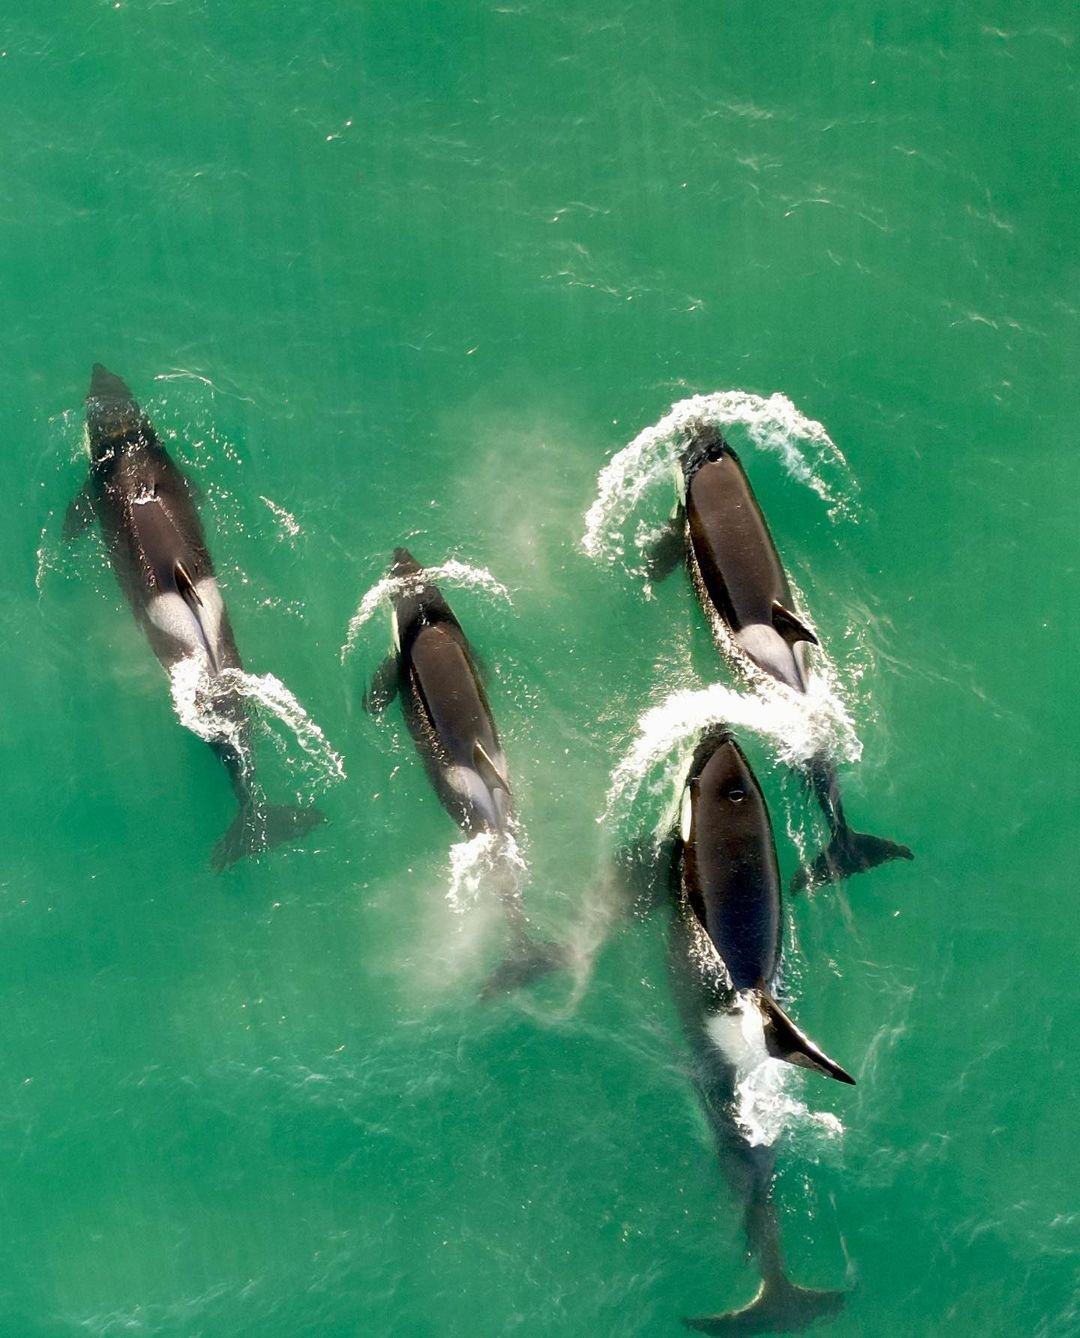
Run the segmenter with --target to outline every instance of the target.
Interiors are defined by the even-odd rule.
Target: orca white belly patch
[[[749,658],[775,677],[797,691],[805,691],[805,685],[800,668],[791,648],[784,639],[772,626],[761,623],[753,623],[745,626],[735,633],[735,639]]]
[[[753,1068],[768,1056],[765,1042],[762,1018],[759,1010],[750,999],[742,994],[732,1011],[710,1014],[705,1021],[705,1027],[710,1040],[727,1061],[741,1070]]]
[[[493,826],[498,825],[498,814],[491,794],[478,774],[472,769],[461,766],[451,766],[444,772],[449,785]]]
[[[147,612],[151,621],[189,655],[206,655],[214,668],[220,663],[220,639],[223,610],[223,602],[215,580],[211,577],[200,581],[195,588],[199,601],[194,607],[177,592],[173,591],[155,596],[149,603]]]
[[[197,583],[196,588],[201,605],[198,609],[198,616],[209,648],[216,663],[221,664],[221,629],[224,612],[223,600],[215,579],[210,576]]]

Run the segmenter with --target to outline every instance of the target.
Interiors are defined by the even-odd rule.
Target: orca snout
[[[719,461],[726,454],[734,454],[719,429],[712,425],[700,422],[691,426],[688,430],[687,441],[680,458],[684,473],[689,477],[706,463]]]
[[[131,391],[123,380],[99,363],[94,363],[87,399],[107,403],[123,403],[132,401]]]
[[[739,791],[744,795],[752,783],[752,774],[744,754],[732,736],[726,735],[716,746],[702,774],[702,786],[710,786],[725,795]]]
[[[119,441],[144,435],[151,430],[130,390],[124,381],[97,362],[94,366],[86,405],[86,416],[92,455],[96,459],[102,457]]]
[[[393,549],[392,558],[391,576],[398,578],[415,575],[421,571],[421,566],[416,560],[408,549],[403,547]]]
[[[700,779],[706,770],[737,773],[746,769],[748,764],[728,724],[720,724],[709,729],[700,737],[690,769],[690,779]]]

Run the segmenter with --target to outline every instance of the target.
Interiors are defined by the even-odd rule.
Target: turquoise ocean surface
[[[663,829],[700,727],[726,716],[737,728],[770,803],[784,880],[821,841],[821,821],[788,760],[802,729],[823,730],[855,825],[911,845],[917,857],[787,902],[784,985],[793,1015],[858,1078],[854,1089],[786,1068],[757,1096],[778,1141],[777,1199],[788,1271],[802,1285],[850,1290],[842,1313],[816,1331],[881,1338],[1069,1338],[1080,1333],[1076,817],[1080,786],[1077,674],[1080,24],[1065,0],[811,4],[609,0],[21,0],[0,16],[0,569],[0,814],[0,1338],[454,1338],[675,1336],[681,1318],[745,1305],[759,1283],[695,1090],[666,966],[667,913],[628,912],[610,875],[617,850]],[[328,819],[305,842],[213,874],[208,858],[235,811],[222,767],[177,716],[164,675],[125,605],[98,534],[65,544],[63,514],[85,477],[84,398],[95,361],[123,376],[192,476],[259,717],[259,770],[270,798],[317,805]],[[395,704],[376,722],[360,698],[390,643],[386,603],[374,589],[400,543],[448,570],[442,586],[488,670],[521,823],[521,889],[536,936],[566,946],[568,966],[514,995],[479,999],[507,936],[483,861],[438,805]],[[806,612],[820,636],[821,721],[741,682],[715,648],[684,573],[648,587],[637,546],[671,509],[671,407],[698,394],[740,453]]]

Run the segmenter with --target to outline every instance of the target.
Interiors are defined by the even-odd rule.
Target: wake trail
[[[343,757],[333,749],[323,731],[285,684],[273,674],[255,675],[233,667],[212,674],[204,656],[190,656],[176,663],[169,672],[173,705],[180,722],[205,742],[229,744],[239,753],[246,771],[252,766],[251,743],[248,737],[248,714],[227,709],[238,697],[256,709],[255,717],[280,744],[284,735],[286,757],[290,739],[299,747],[301,757],[289,757],[289,761],[319,791],[346,778]],[[270,720],[280,729],[269,729]]]

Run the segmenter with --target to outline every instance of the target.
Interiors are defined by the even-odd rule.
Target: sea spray
[[[300,526],[294,515],[268,497],[260,494],[259,498],[269,510],[274,517],[279,527],[278,539],[292,541],[300,534]]]
[[[625,528],[630,517],[656,485],[666,480],[679,464],[687,429],[700,422],[712,424],[723,430],[740,426],[757,448],[778,455],[790,476],[811,489],[826,505],[830,519],[851,518],[856,513],[855,486],[844,457],[821,423],[804,416],[789,399],[778,393],[766,398],[737,389],[696,396],[677,402],[658,423],[643,430],[601,470],[597,483],[597,496],[587,513],[582,545],[592,558],[612,562],[626,556]],[[640,523],[632,545],[641,554],[654,531]]]
[[[508,589],[488,571],[452,559],[442,564],[425,567],[417,574],[401,576],[387,576],[381,579],[365,593],[348,625],[346,640],[341,649],[340,656],[343,665],[354,648],[360,631],[382,605],[390,605],[395,597],[407,592],[420,589],[428,584],[445,582],[478,589],[509,602],[511,598]]]

